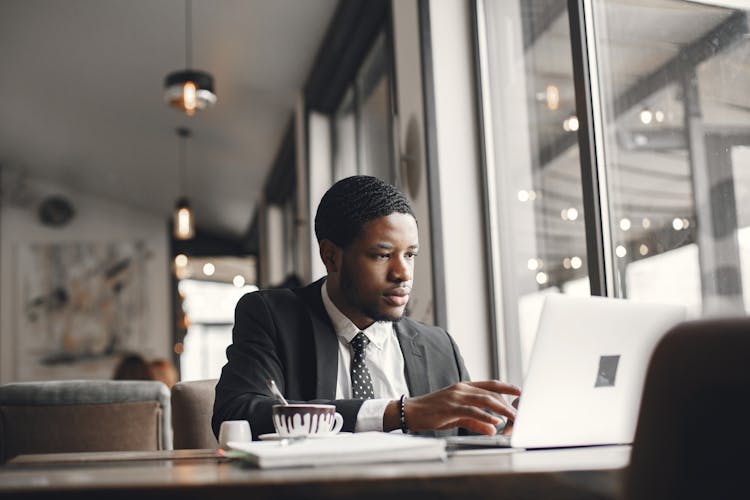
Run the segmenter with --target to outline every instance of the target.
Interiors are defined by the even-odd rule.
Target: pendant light
[[[214,85],[213,76],[207,72],[191,69],[192,47],[192,0],[185,0],[185,65],[186,69],[173,72],[167,75],[165,79],[165,100],[171,106],[182,111],[189,116],[194,115],[196,111],[203,110],[217,103],[217,97],[214,92]]]
[[[179,156],[179,170],[178,174],[180,190],[173,219],[174,227],[174,237],[179,240],[186,240],[194,237],[195,233],[194,222],[194,215],[191,209],[187,196],[186,147],[186,143],[191,134],[190,129],[182,127],[176,129],[177,134],[180,139]]]

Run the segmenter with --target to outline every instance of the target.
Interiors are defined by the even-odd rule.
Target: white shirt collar
[[[327,279],[321,287],[321,295],[324,307],[330,318],[337,336],[344,339],[347,344],[350,343],[360,330],[354,325],[352,321],[341,312],[332,301],[329,296],[327,290]],[[387,337],[394,332],[392,322],[388,321],[379,321],[362,330],[371,342],[371,345],[375,345],[378,349],[382,349]]]

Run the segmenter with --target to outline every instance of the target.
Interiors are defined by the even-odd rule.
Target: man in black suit
[[[247,294],[237,303],[232,343],[227,350],[227,361],[217,385],[212,426],[216,435],[223,420],[249,420],[254,436],[273,432],[272,406],[277,403],[267,385],[272,378],[289,401],[334,404],[344,418],[343,431],[394,430],[423,433],[454,432],[458,428],[493,435],[502,415],[514,420],[516,410],[500,395],[505,394],[520,395],[519,388],[494,380],[471,383],[456,343],[446,331],[403,317],[414,277],[414,262],[419,249],[417,221],[407,199],[396,188],[370,176],[353,176],[337,182],[323,195],[315,219],[315,231],[328,276],[303,288],[266,290]]]

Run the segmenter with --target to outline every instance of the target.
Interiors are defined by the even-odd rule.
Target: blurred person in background
[[[113,380],[153,380],[152,370],[146,360],[139,354],[135,353],[131,353],[124,356],[114,370]]]
[[[149,364],[152,376],[154,380],[161,381],[171,389],[179,380],[179,375],[174,365],[169,361],[162,358],[154,360]]]

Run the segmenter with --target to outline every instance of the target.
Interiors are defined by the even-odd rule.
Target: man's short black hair
[[[326,239],[343,248],[353,242],[362,230],[364,224],[374,219],[396,213],[408,214],[417,219],[406,197],[395,187],[375,177],[359,175],[343,179],[335,183],[323,196],[318,207],[315,219],[315,232],[318,242]]]

